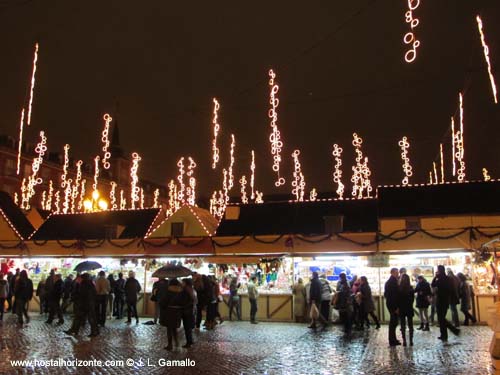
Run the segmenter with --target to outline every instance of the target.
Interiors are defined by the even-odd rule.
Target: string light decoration
[[[230,203],[229,202],[229,197],[228,178],[228,172],[224,167],[223,170],[223,190],[226,204]]]
[[[100,156],[97,155],[94,159],[94,176],[93,191],[97,191],[98,186],[99,170],[99,166]]]
[[[485,59],[487,66],[488,73],[490,82],[491,85],[494,102],[496,104],[498,103],[497,96],[497,90],[495,81],[494,76],[492,72],[490,60],[489,55],[489,48],[487,44],[486,43],[484,34],[483,29],[483,23],[481,17],[477,14],[476,19],[478,25],[478,29],[480,34],[481,41],[483,48]]]
[[[73,185],[72,202],[72,213],[76,210],[81,210],[81,206],[78,206],[80,205],[75,202],[78,198],[79,193],[80,189],[80,185],[82,178],[82,173],[81,168],[83,164],[83,160],[78,160],[76,164],[77,170],[76,177]]]
[[[83,208],[83,204],[85,196],[86,188],[86,179],[83,179],[81,183],[80,198],[79,196],[78,206],[77,206],[79,211],[81,211]]]
[[[35,86],[35,78],[37,67],[38,56],[39,44],[37,43],[36,42],[35,46],[32,75],[31,79],[30,96],[28,108],[27,125],[29,126],[31,122],[32,111],[33,97],[34,90]]]
[[[14,202],[18,207],[19,205],[19,199],[18,194],[16,191],[14,194]]]
[[[178,199],[177,186],[174,180],[171,180],[168,185],[169,191],[169,203],[168,208],[166,211],[166,217],[170,216],[180,207],[180,203]]]
[[[292,181],[292,193],[296,198],[299,202],[304,200],[305,185],[305,180],[301,170],[301,165],[299,160],[300,150],[293,150],[292,157],[294,161],[294,170],[293,174],[294,178],[294,181]]]
[[[438,182],[438,175],[437,171],[436,164],[437,163],[433,162],[433,166],[434,180],[436,185]]]
[[[154,195],[153,206],[154,208],[158,208],[159,206],[159,196],[160,192],[158,187],[156,190],[155,188]]]
[[[29,207],[29,195],[27,186],[26,182],[26,178],[23,178],[21,184],[21,203],[20,207],[23,209],[28,209]]]
[[[140,201],[139,200],[139,195],[140,189],[138,186],[138,176],[137,174],[141,158],[138,153],[134,152],[133,154],[132,152],[132,162],[130,174],[131,178],[131,208],[135,210],[135,204]]]
[[[40,131],[40,141],[35,148],[35,152],[38,156],[33,159],[32,166],[32,173],[28,180],[26,192],[26,197],[24,200],[25,203],[24,208],[28,210],[30,207],[30,200],[35,194],[34,188],[38,185],[42,184],[43,181],[41,177],[38,177],[38,173],[41,165],[43,162],[43,158],[47,150],[47,145],[46,147],[47,140],[44,131]]]
[[[366,190],[366,197],[370,197],[370,194],[372,190],[370,178],[371,172],[368,166],[368,157],[363,158],[363,154],[361,150],[361,146],[363,141],[356,133],[353,133],[353,141],[352,143],[355,148],[356,158],[356,166],[352,166],[353,175],[350,182],[353,182],[353,187],[352,196],[361,199],[362,199]]]
[[[124,191],[122,188],[120,191],[120,210],[125,210],[127,205],[127,203]]]
[[[313,188],[310,192],[310,201],[316,201],[318,193],[317,195],[317,193],[316,188]]]
[[[486,168],[482,168],[483,177],[484,181],[490,181],[491,179],[491,178],[489,174],[487,169]]]
[[[341,168],[342,164],[342,160],[341,157],[343,150],[338,144],[334,144],[333,146],[333,150],[332,155],[334,156],[335,162],[335,168],[333,176],[333,180],[337,185],[337,187],[336,192],[339,198],[339,199],[343,199],[344,189],[344,185],[341,180],[342,178],[342,172]]]
[[[186,193],[186,200],[189,205],[194,206],[196,203],[196,179],[194,176],[194,170],[197,166],[192,157],[188,157],[189,163],[187,170],[186,176],[188,177],[188,181],[189,185],[187,186]]]
[[[263,193],[258,191],[256,191],[256,196],[255,203],[260,204],[264,203],[263,197]]]
[[[61,176],[61,188],[65,188],[68,171],[69,161],[69,152],[70,146],[69,144],[65,144],[64,149],[64,156],[63,173]]]
[[[53,197],[54,193],[53,182],[52,180],[49,180],[49,187],[48,196],[46,202],[45,210],[50,211],[52,210],[52,205]]]
[[[443,149],[443,145],[444,144],[440,143],[440,166],[441,178],[441,182],[443,185],[445,181],[444,172],[444,162]]]
[[[217,146],[217,139],[220,128],[220,126],[218,122],[218,112],[220,108],[219,102],[218,102],[216,98],[213,98],[214,107],[213,112],[213,118],[212,122],[213,126],[213,130],[212,151],[213,152],[212,159],[212,169],[215,169],[219,160],[219,149]]]
[[[54,204],[55,208],[55,213],[58,214],[61,212],[60,207],[60,191],[56,191],[55,196],[55,200]]]
[[[217,191],[214,191],[210,200],[210,212],[216,219],[221,220],[224,215],[224,214],[226,207],[226,199],[225,195],[222,190]]]
[[[103,155],[102,162],[103,166],[106,170],[110,168],[110,164],[109,160],[111,157],[111,153],[109,149],[110,144],[109,137],[110,124],[112,120],[112,117],[108,114],[106,113],[103,117],[105,123],[101,139],[103,143],[102,152],[103,150]]]
[[[253,149],[251,152],[251,157],[252,155],[250,170],[251,168],[251,173],[250,184],[251,192],[250,199],[253,200],[255,199],[254,182],[255,184],[255,171],[256,167],[255,162],[255,154]]]
[[[456,161],[455,163],[456,155],[455,147],[456,139],[454,123],[454,119],[455,118],[451,117],[451,127],[452,147],[452,175],[455,176],[456,176]]]
[[[71,183],[72,185],[72,179],[67,179],[65,182],[63,208],[62,210],[64,214],[66,214],[70,212],[71,204],[72,188]]]
[[[433,182],[432,171],[429,171],[429,184],[433,184]]]
[[[412,175],[413,174],[412,169],[408,155],[408,150],[410,146],[409,142],[406,136],[404,136],[398,143],[398,144],[401,149],[401,158],[403,162],[403,165],[402,165],[404,176],[402,180],[402,185],[405,186],[409,183],[409,179]]]
[[[234,134],[231,134],[231,139],[232,139],[231,143],[230,152],[230,163],[228,171],[228,178],[229,176],[228,185],[228,190],[230,191],[234,186],[234,178],[233,169],[235,160],[234,155],[235,143],[235,139]]]
[[[140,191],[140,209],[144,209],[144,190],[141,186]]]
[[[418,8],[420,4],[420,0],[408,0],[408,9],[405,14],[405,20],[408,25],[409,23],[410,31],[405,34],[403,39],[404,43],[409,48],[405,54],[404,58],[407,63],[411,63],[416,59],[417,53],[417,49],[420,45],[420,41],[415,38],[414,30],[419,24],[419,19],[414,17],[413,12]]]
[[[282,160],[281,155],[283,144],[281,140],[281,135],[277,125],[278,117],[277,108],[279,104],[279,99],[277,98],[277,94],[279,90],[279,86],[275,82],[276,75],[272,69],[269,71],[270,81],[269,79],[270,93],[270,103],[271,107],[268,113],[268,116],[271,120],[270,126],[271,124],[272,131],[269,139],[271,144],[271,153],[273,156],[273,171],[277,173],[277,179],[275,183],[275,187],[279,187],[285,184],[285,179],[282,177],[280,177],[280,164]]]
[[[41,206],[44,210],[46,205],[47,192],[45,189],[42,193],[41,200]]]
[[[186,186],[184,182],[185,169],[184,168],[184,157],[181,157],[178,162],[177,165],[179,169],[179,173],[177,179],[177,180],[179,184],[179,188],[177,194],[177,200],[182,203],[186,202],[185,201],[185,196]]]
[[[247,180],[245,175],[243,175],[239,181],[240,182],[241,190],[241,200],[242,204],[247,204],[248,202],[248,197],[246,191]]]
[[[118,207],[116,196],[116,193],[117,183],[113,181],[110,182],[111,187],[110,192],[110,200],[111,208],[112,210],[116,210]]]
[[[21,156],[22,152],[23,131],[24,125],[25,109],[23,108],[21,112],[20,128],[19,133],[18,151],[17,160],[17,170],[16,174],[19,175],[20,173]]]
[[[459,93],[459,103],[460,125],[460,130],[458,135],[457,133],[457,140],[456,144],[457,148],[457,159],[459,167],[458,170],[458,182],[464,182],[465,178],[465,172],[464,149],[464,118],[463,101],[463,97],[462,93]]]

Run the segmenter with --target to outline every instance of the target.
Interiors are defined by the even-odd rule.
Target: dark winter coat
[[[47,296],[49,300],[54,301],[59,301],[62,297],[64,289],[64,284],[62,280],[58,279],[59,280],[55,281],[51,291],[49,295]]]
[[[120,280],[120,278],[116,280],[113,291],[116,297],[121,298],[123,298],[125,295],[125,281],[122,277]]]
[[[188,293],[179,285],[170,285],[160,300],[160,324],[173,329],[177,328],[181,319],[183,310],[193,303]]]
[[[373,312],[375,309],[374,303],[373,301],[371,289],[369,285],[369,284],[364,283],[366,284],[361,284],[358,290],[361,294],[362,295],[361,306],[366,313]]]
[[[71,295],[73,284],[73,279],[66,277],[65,281],[64,279],[63,292],[63,298],[65,299],[69,299]]]
[[[138,281],[134,278],[129,277],[126,281],[124,286],[126,301],[129,303],[136,303],[137,301],[137,294],[141,291],[141,287]]]
[[[33,293],[33,285],[31,280],[29,279],[18,278],[15,283],[14,290],[14,295],[16,299],[28,301],[32,299]]]
[[[450,296],[450,304],[454,305],[458,305],[459,303],[459,294],[460,280],[455,276],[447,276],[450,280],[451,286],[452,286]]]
[[[402,316],[409,317],[413,317],[414,315],[413,305],[414,305],[415,294],[414,290],[411,286],[410,289],[406,290],[399,289],[399,306],[398,304],[399,311],[399,315]]]
[[[455,292],[452,282],[448,276],[440,274],[435,276],[433,280],[431,285],[433,288],[437,288],[436,295],[436,306],[444,308],[449,306],[451,297]]]
[[[430,285],[427,281],[421,281],[417,283],[417,284],[414,291],[415,291],[416,295],[416,307],[419,308],[425,308],[429,307],[430,303],[429,299],[432,295],[432,291]]]
[[[391,275],[387,282],[385,284],[384,292],[384,296],[386,300],[386,305],[389,311],[392,312],[396,310],[399,306],[399,289],[398,282],[397,278]]]
[[[314,278],[311,280],[310,291],[310,301],[314,300],[316,304],[317,303],[320,303],[322,299],[321,297],[322,293],[321,294],[322,287],[321,283],[319,279],[320,278]]]
[[[82,280],[79,285],[74,296],[76,304],[80,310],[87,312],[91,310],[91,309],[95,309],[96,295],[96,290],[95,286],[91,280]]]

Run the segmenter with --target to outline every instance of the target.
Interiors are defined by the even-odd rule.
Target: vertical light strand
[[[338,144],[334,144],[333,146],[333,150],[332,155],[334,156],[335,162],[333,177],[333,181],[337,184],[336,194],[337,193],[339,199],[343,199],[344,191],[344,185],[341,180],[342,180],[342,168],[341,170],[342,162],[342,158],[341,158],[343,150]]]
[[[187,198],[187,203],[192,206],[196,206],[196,179],[194,176],[194,169],[195,169],[197,165],[193,159],[192,157],[188,157],[189,164],[188,164],[186,176],[188,177]]]
[[[445,182],[444,165],[443,145],[441,142],[440,145],[440,165],[441,179],[441,183],[443,183]]]
[[[70,146],[69,144],[65,144],[64,149],[64,156],[63,173],[61,176],[61,185],[60,183],[61,188],[65,188],[68,171],[69,163],[69,152]]]
[[[19,175],[20,173],[21,158],[22,152],[23,132],[24,125],[25,109],[23,108],[21,112],[20,128],[19,133],[18,151],[17,160],[17,170],[16,174]]]
[[[228,189],[229,191],[233,188],[234,184],[234,174],[233,169],[235,161],[234,155],[235,143],[235,139],[234,134],[231,134],[230,158],[230,164],[228,170]]]
[[[304,201],[305,185],[305,180],[301,170],[301,164],[299,160],[300,150],[294,150],[292,156],[294,163],[294,171],[293,173],[294,179],[292,182],[292,195],[295,195],[297,201]]]
[[[247,180],[245,175],[243,175],[239,181],[240,182],[241,190],[241,200],[242,204],[247,204],[248,202],[248,197],[246,191]]]
[[[230,203],[229,202],[229,196],[228,179],[228,173],[226,169],[224,167],[223,169],[223,190],[226,204]]]
[[[130,172],[131,182],[131,208],[134,209],[137,202],[139,202],[139,197],[140,189],[138,185],[138,173],[139,163],[141,159],[141,158],[137,152],[133,152],[135,153],[132,153],[132,163]]]
[[[64,192],[63,209],[63,213],[66,214],[70,212],[71,206],[71,202],[72,188],[71,183],[72,185],[72,179],[68,178],[65,182],[65,187],[63,191]]]
[[[417,49],[420,45],[420,41],[416,37],[414,33],[414,29],[419,25],[419,19],[414,17],[413,12],[418,8],[420,4],[420,0],[408,0],[408,9],[405,14],[405,21],[410,25],[410,31],[405,34],[403,40],[405,45],[409,45],[409,48],[405,54],[404,58],[407,63],[411,63],[416,59],[417,53]]]
[[[100,156],[97,155],[94,159],[94,177],[93,188],[93,192],[97,191],[98,187],[99,170],[99,166]]]
[[[455,159],[456,159],[455,149],[456,145],[455,146],[456,141],[455,134],[454,122],[454,118],[452,116],[451,119],[451,128],[452,148],[452,175],[455,176],[456,176],[456,163]]]
[[[43,162],[43,158],[47,150],[47,138],[44,131],[40,131],[40,141],[35,148],[35,152],[38,156],[33,159],[32,166],[32,175],[28,178],[27,195],[25,209],[30,209],[30,200],[35,194],[34,188],[38,185],[42,184],[43,181],[41,177],[38,177],[38,173]]]
[[[179,188],[177,194],[177,199],[182,205],[185,201],[185,198],[186,186],[184,182],[185,169],[184,168],[184,157],[181,157],[178,162],[177,165],[179,169],[179,173],[177,179],[179,184]]]
[[[54,195],[53,181],[51,180],[49,180],[49,187],[48,196],[46,201],[46,205],[44,209],[48,211],[51,211],[52,209],[53,193]]]
[[[251,152],[251,158],[252,156],[251,163],[251,167],[250,165],[251,173],[250,183],[251,193],[251,197],[250,195],[251,200],[254,200],[255,198],[254,183],[255,185],[255,168],[256,170],[255,161],[255,154],[253,149]]]
[[[460,129],[458,139],[458,159],[459,163],[458,176],[458,182],[464,182],[465,178],[465,172],[464,149],[465,148],[464,141],[464,118],[463,101],[463,97],[462,93],[459,93],[459,103],[460,125]]]
[[[491,178],[489,174],[487,169],[486,168],[482,168],[483,177],[484,181],[490,181],[491,179]]]
[[[438,182],[438,175],[437,171],[436,162],[433,162],[433,167],[434,179],[436,185]]]
[[[39,44],[37,43],[36,42],[35,47],[33,62],[33,67],[31,80],[30,91],[30,95],[28,108],[27,125],[29,126],[31,122],[32,111],[33,103],[33,97],[35,85],[35,78],[37,67],[38,56]]]
[[[402,165],[404,176],[402,180],[402,185],[404,186],[408,185],[409,181],[409,179],[412,175],[413,174],[412,169],[408,155],[408,150],[410,146],[410,144],[406,136],[404,136],[398,143],[399,146],[401,150],[401,158],[403,162],[403,165]]]
[[[120,210],[125,210],[127,205],[127,203],[124,190],[122,188],[120,191]]]
[[[156,208],[160,207],[159,202],[159,198],[160,192],[158,187],[156,190],[155,188],[153,202],[153,207]]]
[[[275,187],[279,187],[285,184],[285,179],[280,176],[281,151],[283,146],[283,142],[281,140],[281,135],[277,125],[278,117],[277,107],[279,106],[279,99],[277,98],[277,94],[279,90],[279,86],[275,82],[276,75],[272,69],[269,71],[270,81],[269,79],[270,93],[270,103],[271,107],[269,111],[268,116],[271,120],[271,124],[272,131],[269,139],[271,144],[271,153],[273,156],[273,171],[277,173],[277,179],[275,183]]]
[[[219,149],[217,146],[217,139],[220,128],[220,126],[218,122],[218,112],[220,108],[220,105],[216,98],[213,98],[214,107],[213,112],[213,117],[212,121],[213,127],[212,153],[212,169],[215,169],[219,160]]]
[[[110,198],[111,210],[117,210],[118,206],[117,202],[116,193],[117,183],[113,181],[110,182],[111,187],[110,192]]]
[[[110,144],[109,137],[110,124],[112,120],[112,117],[108,114],[106,113],[103,117],[103,118],[105,122],[104,128],[102,134],[101,140],[103,144],[102,151],[103,151],[103,155],[102,162],[103,166],[106,170],[110,168],[110,164],[109,160],[111,157],[111,153],[109,149]]]
[[[60,192],[58,189],[55,194],[55,204],[54,202],[55,209],[55,213],[58,214],[61,212],[60,207]]]
[[[78,209],[78,211],[82,211],[84,208],[83,202],[84,202],[86,190],[86,179],[83,179],[81,183],[80,194],[77,207]]]
[[[77,170],[77,172],[74,185],[73,184],[72,203],[72,212],[74,212],[81,209],[76,201],[78,199],[78,195],[80,190],[80,186],[82,179],[82,173],[81,168],[83,164],[83,160],[78,160],[76,164]]]
[[[496,104],[498,103],[497,96],[497,90],[494,76],[492,72],[490,60],[489,55],[489,48],[487,44],[486,43],[484,34],[483,29],[483,24],[482,20],[479,15],[478,16],[477,14],[476,19],[477,22],[484,53],[486,64],[487,62],[487,67],[490,83],[491,85],[494,102]]]
[[[169,198],[168,207],[166,211],[166,217],[170,217],[177,209],[176,205],[177,205],[178,200],[177,195],[177,187],[174,180],[170,180],[169,184],[168,182],[169,194],[168,192]]]
[[[145,198],[144,197],[144,190],[141,186],[140,191],[140,209],[144,209]]]
[[[310,192],[310,201],[316,201],[318,193],[317,195],[317,193],[316,188],[313,188]]]

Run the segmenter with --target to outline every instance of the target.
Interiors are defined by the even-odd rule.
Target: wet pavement
[[[48,326],[41,317],[36,316],[23,329],[18,329],[12,314],[6,314],[0,330],[0,374],[212,374],[216,375],[233,374],[347,374],[351,375],[366,374],[493,374],[488,348],[493,333],[487,326],[464,327],[459,338],[451,335],[448,343],[441,343],[437,338],[439,331],[437,327],[431,328],[431,332],[416,332],[414,347],[403,347],[389,348],[387,344],[387,325],[380,329],[354,333],[350,340],[343,339],[340,326],[334,326],[323,332],[313,332],[302,324],[280,323],[261,323],[253,326],[247,322],[225,322],[213,331],[195,332],[196,345],[187,350],[180,348],[170,354],[162,348],[166,345],[166,328],[156,325],[145,325],[146,319],[141,319],[141,325],[128,325],[123,321],[109,321],[99,337],[87,338],[88,331],[82,332],[77,338],[65,335],[63,331],[69,328],[69,320],[62,326]],[[62,363],[55,367],[39,367],[51,363],[12,364],[11,360],[41,360],[67,360],[95,361],[80,364],[88,367],[77,367],[78,363]],[[192,365],[189,367],[167,367],[173,364]],[[180,344],[185,342],[180,329]],[[169,360],[182,362],[169,364]]]

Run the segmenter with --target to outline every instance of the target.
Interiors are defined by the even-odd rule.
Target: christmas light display
[[[247,180],[245,175],[243,175],[239,181],[240,182],[241,190],[241,201],[243,204],[247,204],[248,203],[248,199],[246,191]]]
[[[251,168],[251,173],[250,184],[251,192],[250,199],[253,200],[255,199],[254,182],[255,184],[255,171],[256,167],[255,162],[255,154],[253,149],[251,152],[251,157],[252,155],[250,170]]]
[[[41,201],[41,205],[42,209],[45,209],[46,203],[47,193],[45,189],[42,193]]]
[[[220,128],[220,126],[218,122],[218,112],[220,107],[219,103],[216,98],[213,98],[214,107],[213,112],[213,121],[212,119],[213,127],[213,132],[212,149],[213,153],[212,160],[213,160],[212,165],[212,169],[215,169],[217,164],[219,161],[219,149],[217,146],[217,139]]]
[[[491,178],[489,174],[487,169],[486,168],[482,168],[483,177],[484,181],[490,181],[491,179]]]
[[[353,187],[352,196],[357,198],[362,199],[366,191],[366,197],[370,197],[370,194],[372,190],[370,178],[371,172],[368,166],[368,157],[363,158],[363,154],[361,150],[361,146],[363,141],[356,133],[353,133],[353,141],[352,143],[355,148],[356,158],[356,166],[352,166],[353,175],[350,182],[353,182]]]
[[[40,131],[40,141],[35,148],[35,152],[38,156],[33,159],[32,166],[32,173],[30,177],[29,175],[26,191],[26,197],[27,198],[23,199],[25,209],[30,209],[30,200],[35,194],[34,188],[38,185],[42,184],[42,178],[38,177],[38,173],[43,162],[43,158],[47,150],[47,145],[46,147],[47,140],[44,131]]]
[[[16,191],[14,194],[14,203],[19,206],[19,199],[18,194]]]
[[[21,112],[20,128],[19,133],[18,151],[17,160],[17,170],[16,174],[19,175],[20,173],[21,156],[22,152],[23,133],[24,123],[25,112],[24,107]]]
[[[186,176],[188,177],[188,182],[189,184],[186,190],[187,191],[186,196],[186,200],[189,205],[194,206],[196,203],[196,179],[194,176],[194,170],[197,166],[192,157],[188,157],[189,163],[187,170]]]
[[[263,197],[263,193],[258,191],[256,191],[256,196],[255,203],[259,204],[264,203]]]
[[[97,155],[94,159],[94,176],[93,191],[97,191],[98,185],[99,171],[100,173],[99,166],[100,157]]]
[[[440,165],[441,179],[441,183],[444,183],[445,179],[444,174],[444,162],[443,149],[443,145],[441,142],[440,147]]]
[[[460,125],[460,130],[457,136],[456,147],[457,145],[457,159],[459,167],[458,170],[458,182],[464,182],[465,178],[465,172],[464,149],[464,118],[463,101],[463,97],[462,93],[459,93],[459,103]]]
[[[226,204],[229,203],[229,195],[228,178],[228,172],[224,167],[223,169],[223,190]]]
[[[437,171],[436,164],[437,163],[433,162],[433,166],[434,180],[435,182],[433,183],[437,184],[438,182],[438,175]]]
[[[310,192],[310,201],[316,201],[317,197],[317,192],[315,188],[313,188]]]
[[[403,40],[404,44],[408,45],[408,49],[404,56],[406,62],[409,63],[413,62],[416,58],[417,54],[417,49],[420,45],[420,41],[415,38],[414,30],[419,24],[419,19],[414,17],[413,12],[418,8],[420,4],[420,0],[408,0],[408,9],[405,14],[405,20],[409,25],[410,31],[405,34]]]
[[[180,207],[180,203],[178,199],[177,186],[174,180],[171,180],[168,185],[169,191],[169,201],[168,208],[166,211],[166,217],[170,216]]]
[[[333,150],[332,155],[334,156],[335,162],[335,168],[333,176],[333,180],[337,185],[337,187],[336,192],[339,198],[339,199],[343,199],[344,189],[344,185],[341,180],[342,178],[342,169],[341,171],[342,161],[341,157],[343,150],[343,149],[336,144],[333,145]]]
[[[28,209],[29,207],[29,197],[28,190],[26,182],[26,178],[23,178],[21,184],[21,203],[20,207],[23,209]]]
[[[125,210],[127,205],[127,203],[124,191],[122,188],[120,191],[120,210]]]
[[[234,178],[233,169],[235,160],[234,156],[235,142],[235,138],[233,134],[231,134],[231,139],[232,139],[231,143],[230,154],[230,163],[228,171],[228,179],[229,177],[228,184],[228,189],[229,191],[233,188],[234,184]]]
[[[55,196],[55,200],[54,204],[55,208],[54,212],[57,214],[59,214],[61,212],[60,207],[60,191],[56,191]]]
[[[69,151],[70,147],[69,144],[65,144],[64,149],[64,156],[63,173],[61,176],[61,188],[65,188],[68,171],[69,161]]]
[[[83,208],[83,204],[86,190],[86,179],[83,179],[81,183],[81,187],[79,199],[78,204],[78,209],[80,212]]]
[[[53,182],[52,180],[49,180],[49,187],[48,196],[46,202],[45,210],[50,211],[52,210],[52,205],[53,197],[54,193]]]
[[[78,195],[80,191],[80,186],[82,179],[82,173],[81,168],[83,164],[83,160],[78,160],[76,164],[77,170],[75,181],[73,185],[72,202],[72,212],[81,210],[81,206],[75,202],[78,198]]]
[[[118,207],[117,201],[116,194],[117,183],[113,181],[110,182],[111,187],[110,192],[110,198],[111,210],[116,210]]]
[[[156,190],[155,188],[154,194],[153,207],[156,208],[160,207],[159,204],[159,196],[160,192],[158,187]]]
[[[456,165],[455,158],[456,160],[455,145],[456,139],[454,125],[454,119],[455,118],[451,117],[451,127],[452,147],[452,175],[455,176],[456,176]]]
[[[184,157],[181,157],[178,162],[177,165],[179,169],[179,173],[177,178],[178,184],[179,182],[179,187],[177,195],[177,200],[183,204],[185,200],[185,196],[186,186],[184,182],[185,169],[184,168]]]
[[[269,79],[270,93],[270,103],[271,107],[269,111],[268,115],[271,120],[271,124],[272,131],[269,139],[271,144],[271,153],[273,156],[273,169],[277,174],[277,179],[275,183],[275,187],[279,187],[285,184],[285,179],[282,177],[280,177],[280,172],[281,152],[283,146],[283,142],[281,140],[281,135],[279,130],[277,124],[278,117],[277,108],[279,104],[279,100],[276,96],[279,90],[279,86],[275,82],[276,75],[272,69],[269,71],[270,81]]]
[[[429,184],[433,184],[433,180],[432,173],[433,172],[429,171]]]
[[[111,154],[109,150],[110,143],[109,139],[109,135],[110,125],[112,118],[109,114],[105,114],[103,117],[105,123],[101,139],[103,143],[102,152],[103,150],[103,155],[102,162],[104,169],[109,169],[110,167],[109,159],[111,158]]]
[[[487,66],[488,73],[493,95],[494,103],[498,103],[497,98],[497,90],[495,80],[492,72],[490,60],[489,55],[489,48],[487,44],[486,43],[484,34],[483,29],[483,24],[482,20],[479,15],[478,16],[477,14],[476,19],[478,25],[478,29],[480,34],[481,41],[483,48],[485,59]]]
[[[294,170],[293,175],[294,179],[292,182],[292,194],[296,196],[296,200],[300,201],[304,201],[305,185],[305,180],[301,170],[301,165],[299,160],[300,150],[293,150],[292,157],[294,161]]]
[[[71,183],[72,185],[72,179],[67,179],[65,182],[64,195],[62,213],[66,214],[70,212],[71,204],[72,188]]]
[[[144,191],[142,187],[140,189],[140,209],[144,209]]]
[[[32,111],[33,97],[34,90],[35,84],[35,76],[37,68],[38,53],[39,47],[38,43],[35,44],[35,49],[33,63],[33,68],[31,82],[30,92],[30,96],[28,108],[27,125],[29,126],[31,122]]]
[[[138,153],[134,152],[133,154],[132,152],[132,163],[130,172],[131,182],[131,208],[135,210],[135,204],[140,201],[139,200],[139,195],[140,189],[138,186],[138,174],[137,174],[141,158]]]
[[[224,215],[224,214],[226,207],[226,199],[225,195],[222,190],[217,191],[214,191],[210,200],[210,212],[216,219],[221,220]]]
[[[412,166],[410,164],[410,160],[408,156],[408,150],[410,146],[409,142],[406,136],[404,136],[398,143],[398,144],[401,149],[401,158],[403,162],[403,165],[402,165],[404,176],[402,181],[402,185],[405,186],[409,183],[409,179],[412,175],[413,174],[412,170]]]

